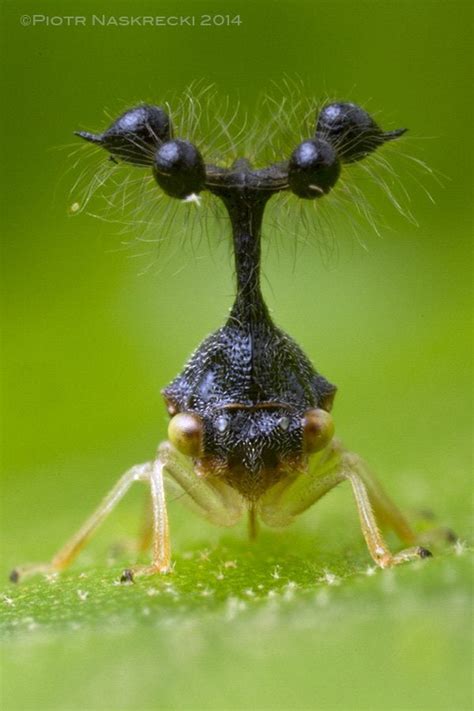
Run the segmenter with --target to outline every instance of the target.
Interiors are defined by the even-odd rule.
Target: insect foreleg
[[[294,518],[305,511],[332,489],[344,480],[344,474],[341,464],[341,452],[334,439],[326,449],[314,455],[310,458],[308,470],[291,474],[273,487],[264,495],[259,503],[259,513],[263,522],[270,526],[275,527],[285,526],[293,522]]]
[[[233,526],[239,521],[245,508],[241,495],[219,478],[200,478],[195,472],[192,458],[181,454],[168,442],[163,442],[159,448],[159,457],[164,462],[165,486],[168,494],[172,500],[178,499],[189,508],[215,525],[224,526]]]
[[[123,572],[121,580],[126,581],[132,580],[135,575],[146,575],[169,572],[171,568],[171,551],[167,509],[165,496],[164,477],[165,462],[158,456],[148,467],[148,478],[150,483],[151,503],[152,514],[151,518],[152,558],[151,564],[147,566],[136,566]]]
[[[163,477],[168,503],[178,501],[184,505],[194,513],[216,525],[229,527],[235,525],[240,519],[245,507],[240,495],[222,481],[218,479],[202,479],[197,476],[194,469],[192,458],[182,455],[168,442],[163,442],[160,446],[158,452],[159,461],[163,464]],[[154,530],[156,518],[153,514],[153,501],[147,505],[143,527],[138,546],[139,550],[146,551],[151,545],[155,548],[159,544],[160,538]],[[147,572],[147,568],[141,571],[137,568],[137,572]]]

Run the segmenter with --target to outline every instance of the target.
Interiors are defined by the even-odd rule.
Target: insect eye
[[[319,408],[308,410],[305,414],[303,420],[303,437],[305,452],[312,453],[322,450],[330,442],[334,434],[334,424],[332,416],[327,412]]]
[[[144,166],[153,164],[153,158],[156,148],[161,143],[170,139],[171,131],[170,121],[164,110],[159,107],[148,105],[143,105],[131,109],[122,114],[104,133],[98,135],[87,132],[76,132],[77,135],[90,142],[100,145],[117,158],[131,164]]]
[[[201,417],[193,413],[187,413],[186,412],[175,415],[170,421],[168,427],[168,437],[170,441],[182,454],[193,457],[198,457],[202,449],[202,443],[204,427]]]
[[[157,182],[168,196],[183,199],[193,194],[197,194],[204,188],[205,180],[205,168],[203,159],[197,148],[187,140],[176,139],[165,142],[156,152],[153,165],[153,173]]]
[[[310,199],[321,197],[329,192],[336,182],[340,173],[340,164],[335,150],[328,142],[320,138],[314,138],[302,142],[293,152],[290,158],[288,170],[288,179],[291,190],[299,197]]]
[[[407,129],[400,129],[387,132],[383,132],[367,112],[355,104],[348,102],[330,104],[323,108],[319,115],[316,129],[336,150],[342,162],[348,163],[361,160],[385,142],[400,137]]]

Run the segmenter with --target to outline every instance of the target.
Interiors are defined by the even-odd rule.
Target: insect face
[[[217,476],[236,489],[248,500],[256,500],[270,486],[283,478],[287,472],[296,466],[304,467],[302,415],[294,408],[278,407],[273,404],[258,406],[241,406],[236,403],[231,406],[216,410],[206,418],[202,455],[196,461],[197,474],[203,476]]]
[[[306,466],[307,456],[325,448],[334,436],[334,424],[331,415],[323,409],[315,408],[304,411],[288,406],[278,406],[272,403],[250,406],[235,404],[213,410],[203,417],[191,412],[178,413],[169,421],[168,434],[170,441],[182,454],[193,457],[197,474],[203,476],[220,477],[243,494],[248,500],[256,499],[267,489],[295,468],[304,471]]]

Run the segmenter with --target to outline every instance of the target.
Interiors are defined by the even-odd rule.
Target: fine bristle
[[[174,137],[188,140],[196,145],[207,164],[228,167],[241,158],[246,158],[256,168],[287,160],[300,142],[314,135],[318,113],[322,107],[335,99],[326,95],[322,100],[314,100],[302,81],[285,78],[271,86],[252,109],[245,110],[238,98],[222,95],[215,86],[199,81],[172,97],[158,96],[154,102],[164,107],[170,118]],[[300,199],[288,192],[281,193],[269,201],[263,225],[263,233],[273,241],[280,234],[285,242],[301,242],[318,246],[324,262],[333,262],[339,250],[342,236],[350,234],[364,247],[364,235],[369,227],[378,233],[384,207],[382,197],[413,223],[414,218],[408,208],[410,197],[406,182],[412,171],[400,166],[402,178],[397,175],[393,164],[405,158],[423,173],[432,173],[421,161],[400,151],[397,139],[406,133],[406,128],[382,132],[384,145],[358,164],[344,165],[339,180],[329,195],[315,201]],[[101,149],[101,135],[77,130],[76,135],[97,147],[80,153],[89,156],[90,163],[77,178],[72,192],[73,214],[88,210],[94,195],[100,192],[102,204],[96,217],[119,226],[120,233],[135,237],[128,244],[145,243],[147,254],[157,257],[157,246],[166,241],[176,245],[180,235],[188,235],[194,242],[207,235],[211,244],[227,239],[230,232],[226,215],[219,201],[206,191],[200,194],[201,201],[178,201],[163,194],[149,170],[120,163],[111,163]],[[109,113],[107,126],[123,111],[123,106],[113,114]],[[388,161],[389,152],[396,160]],[[385,122],[377,117],[379,125]]]

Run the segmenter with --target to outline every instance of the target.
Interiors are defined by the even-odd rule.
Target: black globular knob
[[[318,117],[316,132],[329,142],[336,150],[341,161],[349,163],[363,159],[386,141],[393,140],[405,133],[406,129],[399,129],[387,132],[382,131],[367,112],[355,104],[349,102],[331,103],[323,108]]]
[[[125,112],[102,134],[97,135],[87,132],[76,132],[76,135],[101,146],[111,153],[114,157],[131,164],[143,166],[152,165],[156,149],[162,142],[170,140],[171,130],[169,118],[165,111],[159,107],[148,105],[141,105]]]
[[[326,141],[318,137],[303,141],[293,152],[289,160],[288,177],[290,188],[298,197],[311,199],[321,197],[329,192],[336,182],[340,173],[340,163],[333,147]]]
[[[174,139],[163,144],[156,152],[153,167],[153,173],[156,180],[165,193],[171,197],[183,199],[193,194],[198,194],[205,186],[205,169],[204,162],[200,153],[196,147],[188,141],[179,139]]]

